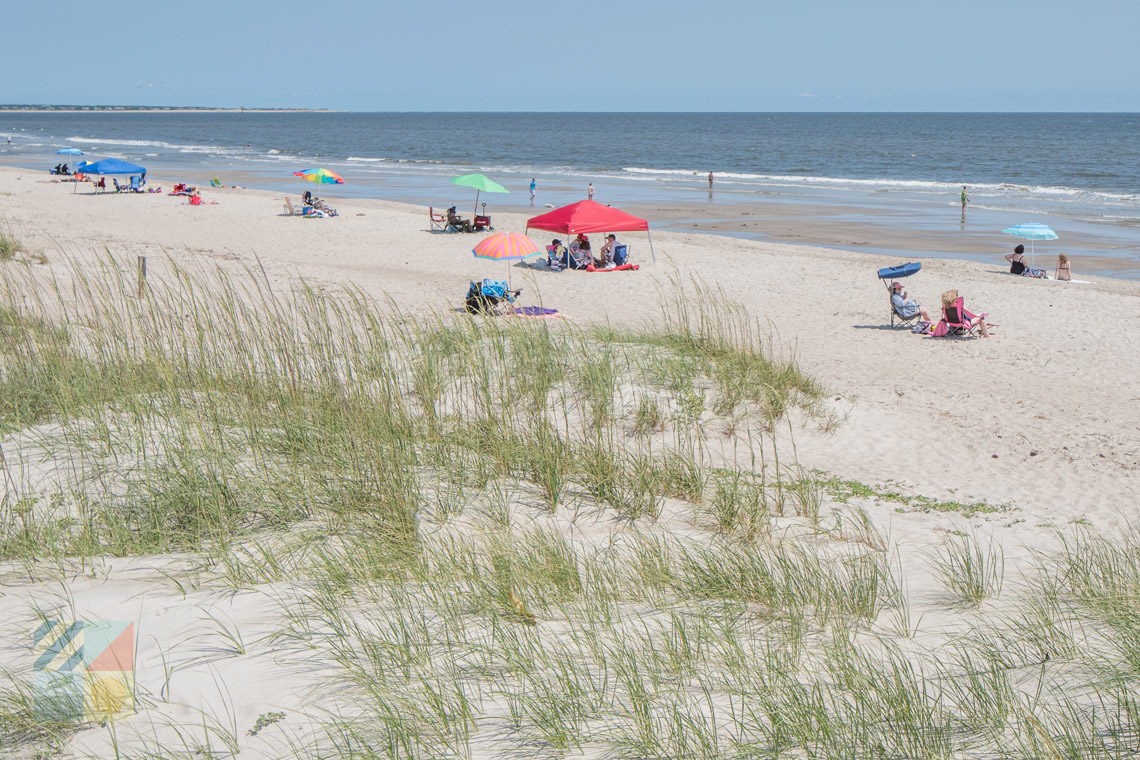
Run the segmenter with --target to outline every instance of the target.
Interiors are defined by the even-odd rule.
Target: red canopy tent
[[[583,200],[528,219],[527,230],[532,228],[566,234],[591,233],[625,231],[647,231],[652,258],[655,262],[655,255],[647,221],[622,211],[591,200]]]

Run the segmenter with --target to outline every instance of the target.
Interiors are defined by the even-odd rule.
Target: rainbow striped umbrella
[[[494,233],[477,243],[472,250],[476,258],[499,260],[522,259],[543,253],[538,246],[527,236],[512,232]]]
[[[344,184],[344,179],[335,173],[324,168],[320,168],[293,172],[294,176],[301,177],[309,181],[317,183],[334,184]]]

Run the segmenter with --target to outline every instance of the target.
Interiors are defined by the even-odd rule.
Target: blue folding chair
[[[883,281],[888,293],[888,303],[891,319],[891,327],[911,327],[921,316],[917,313],[908,317],[898,313],[890,300],[891,290],[891,281],[911,276],[921,270],[921,264],[917,262],[910,262],[905,264],[881,269],[877,272],[878,278]]]
[[[481,282],[469,282],[469,289],[465,298],[465,307],[468,312],[474,314],[504,314],[513,312],[515,300],[521,293],[521,289],[510,290],[506,281],[485,279]]]

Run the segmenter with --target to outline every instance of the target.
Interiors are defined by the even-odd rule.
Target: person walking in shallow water
[[[593,200],[594,194],[594,187],[592,182],[588,184],[587,193],[587,200]]]
[[[967,186],[962,186],[960,197],[961,201],[961,208],[963,215],[965,214],[968,200]]]
[[[529,189],[530,204],[533,208],[535,202],[536,194],[536,187],[537,187],[535,178],[532,178],[530,182]]]
[[[712,171],[709,171],[707,176],[708,186],[709,191],[712,191],[714,182],[714,175]]]

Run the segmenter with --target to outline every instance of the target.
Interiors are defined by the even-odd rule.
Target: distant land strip
[[[314,108],[231,108],[200,106],[153,106],[131,105],[64,105],[42,104],[0,104],[0,111],[49,112],[119,112],[123,111],[138,112],[283,112],[328,112],[332,109]]]

